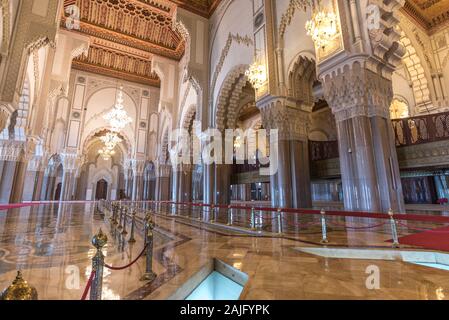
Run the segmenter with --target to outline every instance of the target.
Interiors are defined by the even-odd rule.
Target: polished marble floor
[[[250,277],[240,299],[449,299],[449,282],[448,271],[435,269],[398,261],[339,259],[324,258],[294,250],[298,247],[321,246],[319,227],[314,226],[302,233],[290,232],[282,237],[266,235],[262,237],[190,221],[185,218],[164,217],[162,210],[155,219],[156,225],[154,255],[154,270],[159,276],[153,283],[146,283],[139,280],[145,269],[143,258],[130,268],[123,271],[106,271],[104,276],[103,299],[155,299],[180,298],[179,289],[214,259],[218,259],[246,273]],[[23,275],[38,291],[40,299],[80,299],[91,270],[91,259],[95,252],[90,240],[100,227],[108,234],[109,241],[104,250],[107,263],[114,266],[124,266],[138,256],[143,247],[141,230],[136,235],[137,243],[132,245],[112,230],[108,220],[95,213],[91,204],[48,204],[4,211],[0,211],[0,289],[7,287],[14,278],[17,269],[23,270]],[[388,228],[382,226],[379,230],[366,231],[335,229],[329,229],[329,246],[343,247],[389,248],[390,244],[385,241],[391,238]],[[380,272],[380,289],[374,290],[367,288],[367,268],[376,266]],[[80,276],[79,285],[73,276],[79,271]]]

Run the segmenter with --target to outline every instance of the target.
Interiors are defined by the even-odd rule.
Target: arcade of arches
[[[335,13],[336,32],[322,46],[308,35],[304,25],[315,16],[307,1],[285,0],[148,1],[127,0],[0,0],[0,203],[7,204],[30,202],[117,200],[146,201],[169,201],[210,205],[246,205],[279,208],[328,208],[351,211],[386,213],[391,209],[396,213],[440,211],[449,193],[449,1],[390,0],[322,0],[320,4]],[[172,137],[175,129],[181,129],[198,138],[214,128],[223,139],[228,128],[244,134],[233,136],[234,153],[242,149],[246,159],[230,164],[199,162],[177,164],[173,162],[178,142]],[[123,108],[132,121],[117,133],[120,139],[109,158],[98,153],[103,146],[102,137],[112,130],[104,116],[116,105],[119,90],[123,93]],[[261,173],[268,166],[245,150],[255,145],[256,155],[272,156],[277,149],[277,170],[269,176]],[[192,138],[185,147],[191,159],[208,148],[204,139],[197,146]],[[266,142],[245,134],[250,130],[268,133]],[[261,69],[258,80],[250,71],[256,64]],[[268,143],[276,130],[277,142]],[[376,14],[375,7],[386,14]]]
[[[220,204],[255,201],[278,207],[310,208],[316,203],[329,202],[346,209],[370,211],[405,210],[404,204],[435,204],[440,199],[449,197],[447,173],[449,161],[421,157],[422,148],[432,150],[436,140],[443,140],[448,136],[447,117],[441,116],[429,124],[427,116],[448,111],[448,36],[444,21],[440,22],[432,9],[420,9],[419,19],[413,13],[417,4],[408,0],[404,7],[391,5],[398,21],[395,27],[400,31],[392,39],[402,46],[388,48],[391,58],[379,56],[376,50],[384,45],[365,32],[366,22],[340,29],[334,54],[321,48],[317,50],[303,28],[311,13],[297,6],[295,1],[278,1],[269,5],[260,0],[238,5],[235,1],[224,1],[206,17],[191,12],[191,4],[184,4],[176,11],[176,5],[166,1],[167,13],[163,18],[172,22],[160,25],[149,19],[139,20],[106,1],[97,1],[94,6],[108,13],[103,17],[93,15],[83,1],[10,1],[2,2],[2,64],[1,103],[2,111],[0,200],[5,203],[26,201],[99,199],[96,186],[101,182],[101,195],[108,199],[195,201]],[[171,165],[170,151],[175,143],[170,135],[177,127],[192,131],[194,121],[203,131],[209,128],[226,129],[279,129],[279,171],[270,177],[258,175],[258,164],[241,163],[232,165]],[[133,120],[121,133],[123,140],[112,159],[103,161],[97,152],[101,146],[100,137],[109,126],[102,116],[113,107],[119,86],[123,86],[125,109]],[[255,91],[245,72],[255,57],[265,66],[266,82]],[[166,36],[142,33],[130,26],[132,18],[145,26],[167,31]],[[339,15],[369,15],[362,3],[339,9]],[[79,6],[80,23],[73,28],[66,19],[72,19],[72,6]],[[230,21],[240,15],[248,24],[239,29]],[[257,26],[250,23],[251,17],[260,15],[264,20]],[[134,10],[156,10],[151,4],[142,4]],[[111,19],[115,13],[127,21],[122,23]],[[26,35],[27,28],[34,28],[36,34]],[[371,66],[375,59],[378,65],[376,73]],[[62,21],[57,27],[52,24],[55,19]],[[429,136],[436,129],[437,137]]]

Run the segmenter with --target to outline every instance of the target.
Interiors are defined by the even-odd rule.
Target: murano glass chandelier
[[[125,128],[129,124],[132,122],[132,118],[128,116],[123,104],[124,100],[123,95],[123,87],[120,87],[117,98],[116,103],[110,112],[106,114],[103,118],[110,124],[111,130],[115,132],[119,132]]]
[[[120,86],[117,96],[116,102],[111,111],[104,116],[103,118],[109,123],[111,131],[108,132],[103,136],[99,139],[105,144],[103,148],[99,150],[99,154],[103,156],[104,160],[109,160],[115,153],[114,149],[122,140],[117,134],[132,122],[132,118],[128,116],[127,112],[124,108],[123,88],[124,87]]]
[[[246,77],[247,75],[248,80],[251,84],[256,90],[261,88],[265,83],[267,80],[266,68],[264,64],[262,63],[257,59],[256,59],[254,63],[250,65],[248,70],[245,73]]]
[[[122,140],[118,135],[126,126],[132,122],[132,119],[128,115],[123,104],[124,101],[123,96],[123,88],[121,85],[117,94],[117,98],[114,106],[113,106],[111,111],[102,118],[108,122],[111,129],[103,136],[99,139],[104,143],[104,147],[97,152],[102,155],[104,160],[109,160],[115,153],[114,149]]]
[[[338,21],[333,4],[333,0],[332,1],[332,10],[325,9],[321,9],[321,0],[314,0],[312,6],[312,19],[306,22],[306,26],[307,34],[312,37],[312,38],[317,48],[325,49],[338,33]]]
[[[107,133],[99,139],[104,143],[106,148],[111,150],[115,148],[116,145],[122,141],[122,139],[118,136],[116,132],[109,132]]]
[[[105,146],[101,149],[99,150],[99,154],[102,156],[105,161],[109,160],[114,154],[115,156],[115,151],[110,149]]]

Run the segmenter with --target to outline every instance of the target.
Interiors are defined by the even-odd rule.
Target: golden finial
[[[104,234],[101,228],[100,228],[99,232],[92,238],[92,244],[99,250],[104,247],[107,243],[108,239],[106,235],[107,234]]]
[[[34,287],[31,286],[23,279],[21,271],[18,271],[15,279],[12,284],[8,288],[4,290],[0,297],[0,300],[38,300],[38,296],[37,291]]]
[[[388,211],[388,214],[392,219],[394,215],[394,211],[390,208]]]

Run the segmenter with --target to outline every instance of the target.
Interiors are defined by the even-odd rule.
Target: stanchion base
[[[320,243],[323,244],[328,244],[329,242],[329,240],[325,239],[327,240],[321,240]]]
[[[129,234],[128,233],[127,231],[124,231],[120,234],[125,235]]]
[[[157,277],[157,275],[153,272],[151,273],[145,273],[140,279],[140,281],[146,281],[150,282],[155,280]]]
[[[132,244],[137,242],[136,241],[134,238],[132,238],[128,240],[128,243]]]
[[[393,244],[392,247],[393,248],[397,249],[400,248],[400,244]]]

